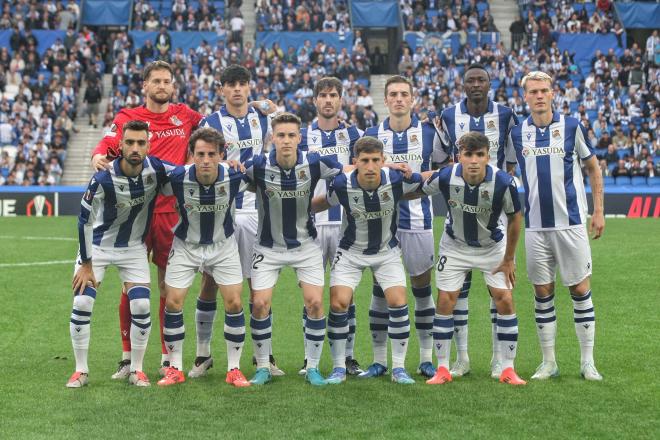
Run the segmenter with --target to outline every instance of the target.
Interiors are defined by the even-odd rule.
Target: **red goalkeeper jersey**
[[[155,113],[148,110],[145,106],[141,106],[129,109],[123,109],[117,113],[112,125],[93,151],[93,155],[104,154],[110,159],[121,155],[120,144],[123,126],[127,122],[133,120],[148,122],[150,130],[150,147],[149,154],[168,162],[178,165],[185,164],[187,156],[187,144],[192,131],[196,129],[203,116],[184,104],[170,104],[167,111],[163,113]],[[175,197],[159,196],[156,202],[155,212],[175,212]]]

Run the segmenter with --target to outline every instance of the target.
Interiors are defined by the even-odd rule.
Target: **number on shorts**
[[[342,252],[340,251],[336,251],[335,256],[333,262],[331,266],[331,270],[335,270],[334,269],[336,265],[339,261],[342,255]]]
[[[447,260],[447,257],[443,255],[439,257],[437,265],[437,270],[438,272],[442,272],[444,270],[445,264]]]
[[[258,267],[257,265],[263,261],[264,260],[264,256],[263,254],[253,253],[252,260],[252,268],[256,270]]]

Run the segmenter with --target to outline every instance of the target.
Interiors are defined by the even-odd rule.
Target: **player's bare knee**
[[[310,298],[305,300],[305,307],[307,311],[308,316],[315,318],[320,318],[323,314],[323,303],[322,298]]]
[[[420,288],[425,287],[430,285],[431,281],[431,268],[425,272],[419,275],[414,276],[410,276],[411,284],[414,288]]]
[[[452,292],[438,291],[437,307],[436,308],[439,313],[445,315],[452,314],[457,301],[457,297],[460,292]]]
[[[346,312],[348,309],[350,301],[343,298],[331,296],[330,303],[330,307],[333,312],[337,312],[339,313]]]
[[[578,296],[583,296],[589,292],[590,290],[590,279],[591,278],[587,277],[579,283],[575,285],[571,286],[569,286],[569,290],[571,294],[571,295]]]
[[[242,305],[240,295],[233,296],[228,296],[224,298],[224,305],[226,312],[234,314],[240,312],[242,308]]]
[[[549,283],[551,284],[535,285],[534,286],[535,295],[540,298],[544,298],[550,296],[554,293],[554,283]]]

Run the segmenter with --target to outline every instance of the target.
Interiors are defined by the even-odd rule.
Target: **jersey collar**
[[[550,125],[551,125],[560,121],[560,117],[561,117],[560,113],[554,110],[552,120]],[[528,125],[535,126],[532,116],[530,115],[527,119]],[[542,127],[541,127],[539,128],[544,128]]]
[[[467,98],[464,98],[460,103],[460,109],[462,114],[464,114],[469,115],[467,105]],[[488,98],[488,102],[487,113],[492,113],[494,108],[494,102]],[[482,116],[484,115],[480,115],[480,117]]]
[[[390,128],[390,124],[389,123],[390,119],[388,116],[383,122],[383,128],[384,130],[388,130],[393,132],[397,132],[396,131]],[[418,126],[419,120],[417,116],[413,114],[411,118],[411,123],[409,127],[406,130],[412,127]]]

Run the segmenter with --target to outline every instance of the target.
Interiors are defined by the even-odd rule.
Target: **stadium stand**
[[[77,22],[94,22],[89,18],[103,2],[90,0],[83,11],[78,1],[3,2],[0,20],[0,146],[2,153],[0,184],[58,184],[77,113],[86,83],[112,74],[112,88],[103,91],[107,104],[101,111],[103,125],[108,126],[118,108],[141,105],[141,69],[150,60],[163,59],[175,65],[177,83],[182,85],[177,98],[206,115],[220,107],[219,74],[227,64],[242,63],[253,72],[252,100],[271,98],[281,110],[296,112],[307,123],[316,116],[311,96],[315,81],[326,74],[340,77],[346,89],[341,117],[364,129],[379,122],[370,93],[371,73],[383,71],[379,56],[397,56],[399,73],[412,79],[416,87],[416,112],[422,115],[428,110],[438,111],[463,99],[461,77],[465,66],[476,61],[486,65],[492,80],[492,99],[512,107],[521,117],[529,114],[518,82],[527,72],[539,69],[555,75],[555,108],[582,121],[602,163],[603,175],[613,176],[620,159],[628,171],[637,163],[648,184],[654,184],[660,171],[660,70],[657,63],[660,46],[657,30],[644,44],[629,43],[615,9],[607,0],[594,3],[519,0],[519,19],[511,23],[511,50],[504,47],[486,0],[428,1],[399,0],[404,40],[397,53],[381,54],[370,50],[359,29],[352,29],[347,0],[255,0],[254,23],[246,23],[241,15],[241,0],[137,0],[132,3],[131,25],[126,30],[105,32],[102,44],[91,30]],[[256,29],[254,44],[251,34],[243,45],[245,28]],[[123,20],[119,15],[107,22]]]

